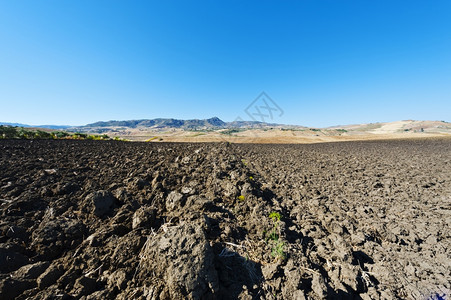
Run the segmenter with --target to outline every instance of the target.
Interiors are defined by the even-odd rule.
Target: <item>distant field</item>
[[[99,128],[93,127],[83,128],[90,133],[102,133],[134,141],[146,141],[150,139],[155,142],[215,142],[226,141],[234,143],[275,143],[292,144],[315,143],[343,141],[368,140],[401,139],[451,136],[451,124],[443,121],[418,121],[407,120],[394,122],[347,125],[324,128],[290,127],[282,125],[266,126],[262,128],[203,128],[192,130],[178,128],[164,127],[160,128],[146,127],[129,128],[123,127],[106,127]]]
[[[444,137],[451,137],[451,123],[443,121],[419,121],[407,120],[384,123],[378,123],[342,125],[325,128],[316,128],[292,125],[244,122],[238,123],[231,122],[225,123],[218,119],[215,123],[210,119],[204,122],[197,121],[198,125],[185,126],[179,125],[190,121],[172,119],[162,124],[152,125],[152,120],[146,121],[101,122],[78,127],[74,127],[58,131],[42,127],[32,128],[0,126],[0,138],[47,138],[55,136],[68,138],[109,139],[123,139],[131,141],[164,142],[220,142],[224,141],[232,143],[292,144],[305,144],[331,142],[421,138]],[[15,131],[14,135],[9,131]]]
[[[145,141],[152,137],[154,142],[218,142],[225,141],[233,143],[254,143],[277,144],[304,144],[329,142],[352,141],[374,140],[395,139],[427,138],[440,137],[451,137],[451,134],[445,133],[406,132],[398,133],[380,133],[376,134],[361,132],[343,133],[336,131],[319,131],[317,132],[309,130],[302,131],[298,130],[282,131],[277,129],[268,131],[258,130],[249,130],[232,134],[222,134],[216,131],[210,132],[200,132],[196,133],[183,131],[179,131],[167,133],[150,132],[147,134],[140,132],[135,134],[132,132],[119,137],[134,141]]]

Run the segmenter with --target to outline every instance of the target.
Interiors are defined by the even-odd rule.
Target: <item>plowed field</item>
[[[102,141],[41,141],[1,140],[0,147],[0,299],[321,299],[328,298],[383,299],[424,299],[449,295],[451,278],[451,139],[410,139],[404,140],[331,143],[308,145],[275,145],[208,143],[145,143]]]

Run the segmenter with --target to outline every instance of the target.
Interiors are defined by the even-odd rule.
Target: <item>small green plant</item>
[[[244,201],[245,200],[245,196],[241,195],[239,196],[238,197],[239,202],[240,201]]]
[[[251,181],[255,181],[254,180],[253,176],[249,176],[249,178]]]
[[[271,212],[269,215],[269,216],[275,223],[276,225],[279,220],[280,222],[281,217],[280,213],[276,212]]]
[[[270,217],[273,221],[273,227],[269,234],[269,235],[267,238],[276,242],[279,238],[278,230],[279,231],[278,224],[281,218],[281,217],[280,213],[275,212],[271,212],[269,215],[269,219]]]
[[[286,258],[285,247],[285,243],[282,241],[276,241],[274,246],[272,249],[271,255],[276,259],[280,259],[283,260]]]
[[[271,254],[275,259],[279,259],[284,260],[286,257],[285,248],[285,244],[283,241],[279,240],[280,235],[279,234],[279,223],[281,219],[281,217],[280,213],[276,212],[272,212],[269,214],[269,218],[272,219],[273,223],[273,227],[269,234],[268,239],[274,243],[274,245],[272,249]]]

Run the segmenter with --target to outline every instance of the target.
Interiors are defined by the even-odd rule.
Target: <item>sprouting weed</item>
[[[238,197],[239,202],[240,201],[244,201],[245,200],[245,196],[241,195],[239,196]]]
[[[280,222],[281,217],[280,213],[276,212],[271,212],[269,215],[269,216],[276,224],[279,220]]]
[[[286,254],[284,250],[285,246],[285,243],[281,241],[277,241],[275,245],[272,249],[271,255],[276,259],[279,259],[283,260],[286,258]]]
[[[273,241],[274,245],[271,254],[274,258],[283,260],[286,258],[286,254],[284,250],[285,248],[285,244],[284,242],[279,240],[279,221],[281,220],[281,216],[280,213],[276,212],[270,212],[269,216],[273,221],[274,225],[272,229],[267,238],[272,241]]]
[[[253,176],[250,176],[249,178],[252,182],[254,180]]]
[[[276,241],[279,239],[278,228],[278,222],[280,221],[281,217],[280,213],[275,212],[271,212],[269,215],[269,218],[273,219],[274,225],[268,237],[268,239],[275,241]]]
[[[267,239],[271,240],[276,241],[279,239],[279,236],[274,229],[269,233],[269,234],[267,238]]]

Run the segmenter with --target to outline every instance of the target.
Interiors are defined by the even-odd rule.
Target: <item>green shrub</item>
[[[220,132],[221,134],[228,135],[232,135],[234,133],[239,133],[244,131],[247,129],[241,128],[238,128],[234,129],[229,129],[221,131]]]
[[[109,139],[108,135],[104,134],[102,135],[87,135],[86,139],[91,140],[109,140]]]
[[[88,135],[83,133],[77,132],[73,134],[72,137],[76,139],[85,139],[89,136]]]
[[[18,129],[17,133],[17,137],[21,139],[33,139],[35,135],[35,133],[33,131],[25,129],[25,128],[22,127]]]
[[[53,138],[51,133],[39,130],[36,130],[34,134],[34,138],[39,139],[51,139]]]
[[[72,134],[64,131],[59,131],[49,132],[37,129],[37,130],[22,128],[24,127],[18,127],[4,126],[0,125],[0,139],[61,139],[66,138],[79,139],[102,140],[110,140],[109,136],[105,134],[99,135],[88,135],[84,133],[77,132]]]
[[[65,138],[69,136],[70,136],[70,134],[66,132],[62,131],[56,131],[51,133],[54,139],[60,139]]]
[[[17,131],[17,127],[6,126],[0,125],[0,139],[8,139],[17,138],[18,134]]]

